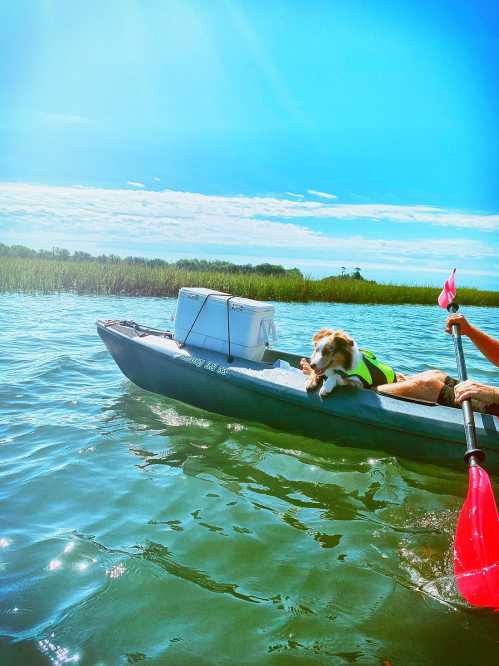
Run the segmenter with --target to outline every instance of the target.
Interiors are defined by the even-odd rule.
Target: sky
[[[58,246],[73,250],[175,259],[186,257],[225,259],[239,263],[276,262],[318,277],[360,267],[364,276],[381,281],[439,285],[456,265],[458,284],[499,289],[499,6],[491,1],[299,0],[125,0],[108,2],[47,0],[0,1],[0,242],[24,244],[37,249]]]

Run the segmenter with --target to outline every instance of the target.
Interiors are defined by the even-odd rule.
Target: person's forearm
[[[499,341],[493,338],[479,329],[471,325],[469,327],[468,336],[475,345],[490,362],[499,367]]]

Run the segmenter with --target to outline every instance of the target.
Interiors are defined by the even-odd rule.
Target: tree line
[[[266,263],[255,265],[248,264],[240,265],[218,260],[192,259],[182,259],[175,262],[168,262],[160,258],[148,259],[143,257],[129,256],[123,258],[114,254],[94,256],[87,252],[77,250],[72,253],[66,249],[54,246],[51,250],[35,250],[22,245],[7,245],[0,242],[0,256],[79,262],[95,262],[103,264],[126,264],[138,266],[172,268],[189,271],[249,274],[280,276],[303,278],[303,274],[298,268],[286,269],[282,265]]]

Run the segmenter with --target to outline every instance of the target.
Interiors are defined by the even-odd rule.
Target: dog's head
[[[354,340],[344,331],[335,331],[331,329],[322,329],[313,336],[313,340],[314,350],[310,361],[310,365],[317,375],[321,375],[329,368],[334,370],[339,369],[347,371],[351,369],[355,344]]]

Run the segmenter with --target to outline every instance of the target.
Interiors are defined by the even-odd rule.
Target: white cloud
[[[169,190],[159,191],[145,191],[139,195],[158,214],[170,216],[199,213],[210,216],[221,216],[229,218],[249,218],[291,220],[295,218],[315,220],[327,220],[333,223],[339,220],[348,222],[355,221],[365,222],[388,221],[399,223],[428,224],[436,226],[469,228],[474,230],[489,231],[499,230],[499,214],[473,213],[420,205],[364,204],[331,203],[303,200],[296,201],[284,198],[256,196],[219,196]],[[104,197],[114,201],[120,206],[119,199],[125,202],[126,195],[120,190],[87,189],[92,193],[89,197],[99,201]],[[145,184],[129,181],[128,185],[143,188]],[[51,191],[54,196],[59,188],[43,188]],[[18,185],[18,187],[35,187],[28,185]]]
[[[57,187],[3,182],[0,186],[0,222],[5,233],[14,242],[26,242],[26,236],[37,238],[39,243],[63,245],[65,238],[73,244],[91,242],[108,248],[130,246],[130,254],[141,254],[141,248],[152,247],[156,253],[166,256],[170,252],[193,248],[213,248],[213,252],[236,252],[244,246],[262,257],[275,254],[277,250],[301,258],[294,263],[303,265],[308,260],[325,264],[342,262],[346,265],[399,266],[401,271],[411,266],[431,264],[447,270],[457,257],[460,261],[466,260],[468,269],[484,269],[482,262],[497,257],[497,249],[492,245],[476,239],[444,238],[431,240],[424,237],[417,239],[375,239],[349,233],[352,225],[341,225],[342,237],[335,237],[314,231],[291,220],[298,217],[325,217],[326,210],[333,219],[351,219],[360,217],[359,208],[380,216],[392,210],[412,220],[427,215],[454,216],[454,212],[424,207],[406,207],[381,205],[327,205],[306,201],[296,201],[267,197],[223,197],[184,192],[76,187]],[[489,229],[493,219],[499,225],[499,216],[474,214],[482,223],[482,228]],[[473,260],[478,263],[474,266],[468,264]]]
[[[144,188],[145,187],[144,183],[139,182],[135,181],[127,181],[127,185],[134,187],[140,188]]]
[[[355,220],[384,220],[402,223],[412,223],[429,224],[437,226],[451,226],[486,231],[499,230],[499,214],[473,213],[443,209],[436,207],[417,205],[410,206],[383,204],[334,204],[327,207],[328,211],[317,211],[313,217],[328,217],[332,219]]]
[[[285,195],[293,197],[299,199],[304,199],[304,195],[303,194],[299,194],[291,192],[285,192]]]
[[[307,192],[309,194],[318,197],[332,200],[337,199],[337,196],[335,195],[319,191],[310,189],[308,189]]]
[[[159,182],[161,181],[161,178],[159,177],[153,177],[153,180]]]

